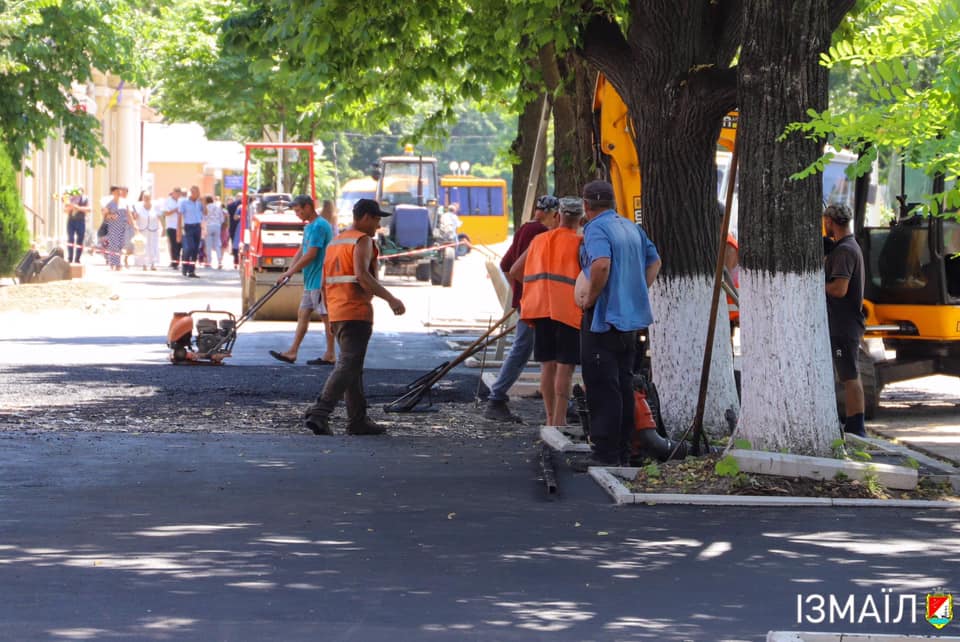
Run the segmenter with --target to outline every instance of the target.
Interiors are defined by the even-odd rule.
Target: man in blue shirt
[[[198,186],[190,186],[189,197],[180,200],[178,207],[178,235],[182,241],[181,267],[184,276],[197,278],[196,269],[201,238],[201,228],[204,212],[204,204],[200,196],[200,192]]]
[[[614,193],[611,185],[604,181],[592,181],[585,186],[583,194],[586,222],[580,256],[582,271],[575,289],[575,301],[584,312],[581,330],[581,364],[591,422],[590,433],[593,451],[589,458],[571,463],[575,469],[583,470],[592,465],[628,465],[630,440],[634,430],[633,367],[637,342],[636,331],[647,328],[653,321],[648,292],[662,265],[656,248],[639,226],[618,215],[614,209]]]
[[[278,279],[278,283],[302,270],[304,281],[304,292],[298,312],[298,322],[293,342],[288,350],[281,352],[270,350],[270,355],[279,360],[289,363],[295,363],[299,348],[308,329],[311,316],[316,309],[324,323],[326,334],[326,352],[322,358],[308,361],[308,365],[333,365],[335,361],[334,342],[322,296],[323,266],[326,249],[333,237],[333,231],[330,224],[316,213],[313,199],[305,194],[295,197],[291,205],[299,218],[308,224],[304,228],[301,248],[294,257],[292,264]]]

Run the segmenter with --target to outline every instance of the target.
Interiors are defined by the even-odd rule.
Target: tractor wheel
[[[430,264],[430,280],[432,285],[441,285],[443,278],[443,266],[442,262],[436,259],[431,259]]]
[[[456,247],[456,257],[458,258],[462,257],[466,255],[471,251],[470,240],[469,236],[465,234],[459,234],[457,238],[459,243]]]
[[[416,267],[415,276],[417,281],[425,282],[430,280],[431,276],[431,264],[427,263],[419,263]]]
[[[250,297],[249,279],[244,279],[241,286],[242,294],[242,304],[241,313],[245,313],[253,303]]]
[[[454,248],[446,248],[444,251],[443,259],[441,267],[441,285],[444,287],[451,287],[452,283],[454,267],[456,256]]]

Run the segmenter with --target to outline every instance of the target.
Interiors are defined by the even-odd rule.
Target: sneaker
[[[327,436],[334,435],[329,425],[329,419],[327,416],[319,415],[307,415],[305,422],[305,426],[317,436]]]
[[[522,423],[520,419],[510,411],[506,401],[502,400],[488,400],[483,413],[483,417],[490,420],[512,423]]]
[[[577,473],[586,473],[590,467],[603,467],[618,466],[620,462],[608,462],[596,457],[596,455],[591,453],[590,455],[576,457],[572,457],[567,460],[571,470]]]
[[[386,428],[370,419],[369,417],[365,417],[362,422],[354,423],[347,426],[346,432],[351,435],[378,435],[386,433]]]

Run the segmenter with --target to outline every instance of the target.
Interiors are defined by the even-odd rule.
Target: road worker
[[[541,391],[546,413],[546,426],[565,426],[573,373],[580,360],[580,341],[579,330],[583,314],[574,301],[574,287],[580,270],[579,253],[581,238],[578,234],[583,213],[582,198],[566,197],[559,201],[559,226],[534,238],[526,251],[511,268],[511,278],[522,277],[524,287],[521,302],[521,322],[534,325],[534,358],[541,363]]]
[[[405,313],[405,305],[382,286],[377,279],[379,251],[372,238],[380,227],[381,218],[390,215],[380,210],[378,203],[371,199],[359,199],[353,207],[353,226],[335,237],[328,246],[323,266],[324,292],[330,323],[339,347],[339,356],[320,396],[306,411],[306,425],[315,435],[330,435],[329,417],[341,398],[345,397],[348,421],[346,433],[357,435],[383,434],[386,429],[367,417],[367,406],[362,383],[363,364],[372,333],[373,317],[372,298],[376,296],[386,300],[396,316]]]

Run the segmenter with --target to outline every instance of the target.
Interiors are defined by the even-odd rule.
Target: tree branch
[[[844,17],[856,4],[856,0],[831,0],[829,8],[829,28],[831,33],[837,29]]]
[[[715,64],[722,67],[728,66],[742,44],[744,25],[744,0],[729,0],[716,3],[711,8],[711,22],[714,26],[713,35],[716,46]]]
[[[616,86],[625,86],[626,78],[623,72],[630,69],[631,65],[624,62],[632,59],[632,51],[619,25],[611,19],[609,15],[594,12],[585,25],[581,29],[581,44],[577,52],[586,60],[605,75]]]

